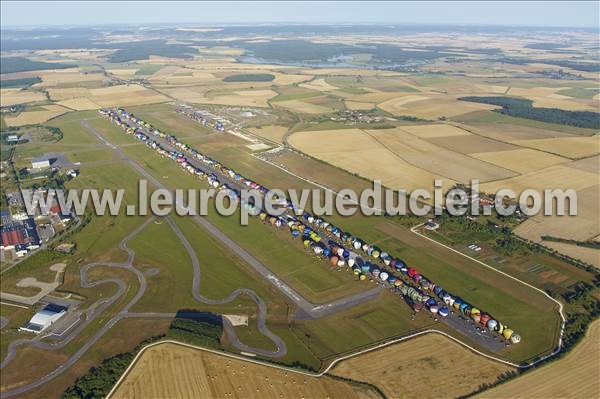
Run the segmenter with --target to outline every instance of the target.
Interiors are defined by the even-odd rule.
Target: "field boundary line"
[[[110,399],[122,382],[129,374],[143,353],[148,349],[161,344],[169,343],[194,349],[238,360],[291,372],[311,377],[319,378],[325,375],[335,366],[342,361],[398,343],[427,334],[439,334],[448,338],[476,354],[487,358],[493,361],[499,362],[517,368],[529,368],[534,364],[521,365],[489,355],[476,349],[447,333],[436,329],[428,329],[387,341],[374,346],[351,353],[332,360],[330,364],[321,372],[312,372],[290,367],[280,365],[261,360],[239,355],[231,352],[220,351],[178,341],[167,339],[151,343],[144,347],[138,352],[129,365],[106,396],[106,399]]]
[[[337,197],[341,195],[336,191],[321,184],[311,180],[298,175],[270,161],[261,158],[254,154],[249,154],[253,157],[259,160],[279,169],[296,178],[306,182],[324,190],[333,193]],[[357,201],[347,198],[344,199],[358,205],[361,209],[364,208],[371,210],[379,211],[380,212],[385,213],[385,210],[374,207],[371,207],[367,205],[364,205]]]

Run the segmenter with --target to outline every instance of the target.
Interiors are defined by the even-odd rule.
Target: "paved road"
[[[374,299],[380,291],[379,287],[354,294],[328,304],[316,305],[308,301],[295,290],[279,278],[261,262],[226,235],[203,216],[190,216],[233,253],[237,255],[265,279],[272,284],[302,310],[302,314],[306,315],[310,318],[319,318],[343,310],[360,303]],[[127,163],[152,184],[155,188],[170,189],[137,163],[126,155],[121,148],[111,143],[96,129],[85,120],[81,120],[82,126],[115,151],[119,158]],[[200,169],[204,170],[207,174],[215,173],[213,169],[208,169],[191,158],[189,162]],[[174,148],[160,139],[161,144],[168,149]],[[176,203],[175,206],[183,209],[183,203]],[[220,179],[226,179],[222,175]]]
[[[112,283],[118,286],[118,290],[109,298],[100,300],[89,307],[85,314],[85,320],[67,337],[59,342],[51,343],[42,341],[43,336],[39,336],[32,339],[23,339],[12,341],[8,348],[7,354],[0,366],[0,370],[5,367],[15,358],[17,347],[26,345],[45,350],[55,350],[63,348],[101,314],[125,294],[127,290],[127,284],[119,278],[104,279],[92,282],[88,282],[88,273],[91,268],[99,266],[121,268],[132,272],[137,276],[139,285],[138,291],[122,310],[105,324],[81,347],[62,365],[33,383],[0,393],[0,397],[6,398],[32,390],[48,382],[62,373],[81,358],[97,341],[117,323],[124,318],[174,318],[177,313],[141,312],[129,312],[132,306],[136,304],[144,295],[147,285],[144,274],[132,266],[136,254],[125,245],[151,222],[155,220],[153,216],[137,228],[120,242],[120,248],[128,253],[128,257],[125,263],[88,263],[80,269],[81,287],[86,288],[92,288],[103,284]],[[228,320],[223,319],[225,332],[230,343],[241,351],[254,353],[270,357],[282,357],[288,352],[283,340],[271,332],[266,326],[267,306],[252,290],[244,289],[236,290],[226,298],[221,300],[211,300],[199,294],[200,276],[200,265],[194,250],[177,225],[167,218],[169,224],[181,240],[191,258],[194,267],[193,294],[195,299],[206,304],[225,304],[235,299],[240,295],[246,295],[256,302],[259,310],[258,323],[259,331],[272,340],[277,346],[277,351],[270,351],[259,348],[255,348],[242,343],[237,336],[234,328]]]
[[[18,347],[25,345],[45,350],[55,350],[63,348],[76,337],[101,314],[127,292],[127,284],[119,278],[109,278],[92,282],[88,281],[88,269],[99,266],[121,268],[134,273],[138,279],[139,289],[123,309],[106,323],[89,339],[62,365],[34,382],[0,393],[0,398],[7,398],[27,392],[45,384],[61,374],[80,359],[97,341],[117,323],[124,318],[174,318],[176,313],[144,312],[128,312],[141,299],[145,292],[147,284],[144,274],[133,266],[135,253],[125,244],[156,218],[150,218],[120,241],[119,247],[128,254],[127,261],[120,263],[107,263],[95,262],[84,265],[80,270],[81,287],[92,288],[104,284],[115,284],[118,290],[109,298],[100,300],[90,306],[84,314],[85,319],[63,340],[52,343],[42,341],[43,335],[30,339],[19,339],[10,343],[5,357],[0,365],[0,370],[7,366],[14,358]],[[248,346],[239,340],[233,326],[227,319],[223,318],[223,326],[229,342],[240,351],[253,353],[270,357],[282,357],[288,352],[284,341],[266,327],[267,305],[253,290],[243,288],[235,290],[225,298],[217,300],[208,298],[200,294],[200,285],[201,273],[199,261],[191,245],[179,228],[171,219],[167,218],[168,223],[182,243],[191,259],[194,270],[192,289],[193,296],[199,302],[213,305],[224,304],[234,300],[241,295],[249,296],[258,306],[258,328],[261,333],[273,341],[278,349],[272,351]],[[195,220],[280,290],[300,308],[305,318],[317,318],[332,314],[365,301],[373,299],[379,295],[381,288],[377,288],[346,297],[330,303],[321,305],[313,305],[273,274],[270,270],[205,219],[197,216]],[[109,142],[95,129],[86,122],[82,121],[83,126],[116,152],[118,156],[158,188],[167,188],[138,164],[125,155],[121,149]]]

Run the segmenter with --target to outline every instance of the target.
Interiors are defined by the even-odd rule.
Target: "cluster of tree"
[[[240,74],[236,75],[228,76],[223,79],[224,82],[265,82],[272,81],[276,78],[274,75],[266,73],[260,73],[258,74]]]
[[[37,77],[32,77],[16,79],[4,79],[0,81],[0,85],[4,88],[22,87],[26,87],[42,81],[41,80],[40,78],[36,76]]]
[[[99,366],[90,368],[86,374],[78,378],[73,385],[66,389],[62,396],[64,399],[87,398],[103,398],[107,395],[139,351],[145,346],[150,343],[156,341],[163,337],[157,336],[144,341],[131,351],[118,354],[109,358],[103,360]]]
[[[541,237],[543,241],[548,241],[565,243],[572,244],[578,246],[596,249],[600,249],[600,242],[596,241],[577,241],[579,240],[561,238],[547,235]]]
[[[73,68],[77,65],[62,63],[51,63],[36,61],[32,61],[23,57],[0,57],[0,72],[1,74],[17,72],[33,71],[38,70]]]
[[[64,135],[61,129],[57,127],[51,126],[45,126],[43,127],[49,131],[51,135],[51,139],[47,140],[43,140],[45,141],[59,142],[64,137]]]
[[[135,60],[147,59],[152,55],[173,58],[190,58],[199,51],[189,45],[181,44],[167,44],[166,40],[146,40],[144,41],[122,43],[113,43],[102,46],[109,48],[118,48],[115,52],[108,57],[108,61],[114,63],[127,62]]]
[[[179,341],[208,348],[221,349],[220,339],[223,332],[222,325],[208,321],[204,321],[191,318],[179,317],[175,317],[173,320],[167,333],[168,338]]]
[[[450,239],[456,242],[465,243],[472,242],[474,232],[479,242],[491,241],[495,242],[496,249],[505,254],[509,254],[517,250],[526,250],[524,244],[512,238],[510,229],[505,226],[500,226],[489,220],[485,223],[481,223],[475,220],[472,220],[464,216],[454,216],[444,212],[439,218],[439,222],[442,230],[447,232]]]
[[[585,72],[600,72],[600,63],[595,63],[581,62],[569,60],[554,60],[544,59],[543,62],[544,64],[553,65]],[[523,65],[540,62],[540,60],[523,58],[503,58],[499,61],[505,63],[519,65]]]
[[[502,107],[498,112],[506,115],[545,122],[591,129],[600,129],[600,113],[588,111],[569,111],[556,108],[541,108],[533,107],[531,100],[518,98],[494,96],[488,97],[469,96],[459,98],[460,100],[472,102],[496,105]]]

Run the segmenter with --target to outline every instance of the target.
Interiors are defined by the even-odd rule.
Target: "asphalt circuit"
[[[0,393],[0,398],[7,398],[30,391],[43,385],[60,375],[76,362],[107,332],[119,321],[126,318],[174,318],[177,313],[141,312],[128,312],[141,299],[145,292],[147,284],[144,274],[133,266],[135,252],[127,247],[126,243],[146,227],[156,217],[151,217],[120,241],[119,248],[127,253],[127,260],[121,263],[109,262],[94,262],[84,265],[80,270],[80,283],[82,288],[92,288],[104,284],[115,284],[118,290],[109,298],[99,300],[88,308],[83,315],[84,320],[63,340],[52,343],[42,341],[43,335],[30,339],[21,339],[13,341],[8,345],[7,354],[0,364],[0,370],[4,369],[16,356],[17,348],[21,346],[30,346],[44,350],[56,350],[65,347],[99,316],[123,296],[127,290],[127,284],[119,278],[111,278],[88,282],[88,271],[95,267],[110,267],[128,270],[136,275],[139,285],[138,291],[122,310],[101,327],[62,365],[35,381]],[[194,220],[251,266],[300,308],[303,318],[318,318],[332,314],[377,297],[381,291],[379,287],[340,299],[327,304],[317,305],[312,304],[273,274],[268,268],[229,238],[204,218],[196,216]],[[230,344],[242,352],[248,352],[268,357],[282,357],[288,352],[284,341],[266,327],[267,305],[254,291],[244,288],[236,289],[226,298],[215,300],[200,295],[201,270],[199,261],[191,245],[179,228],[171,219],[167,218],[168,223],[184,246],[190,257],[194,271],[192,286],[192,292],[195,299],[203,304],[214,305],[224,304],[234,300],[241,295],[246,295],[258,305],[258,328],[260,332],[275,343],[277,349],[273,351],[248,346],[240,341],[231,323],[225,317],[223,321],[224,330]],[[121,149],[109,142],[83,119],[82,126],[115,151],[119,156],[158,188],[167,188],[139,165],[125,155]]]

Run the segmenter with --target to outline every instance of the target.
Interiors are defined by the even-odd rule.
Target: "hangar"
[[[32,332],[38,334],[42,332],[52,325],[56,321],[66,314],[67,308],[56,304],[49,303],[41,310],[36,313],[26,325],[20,328],[21,331],[25,331]]]

